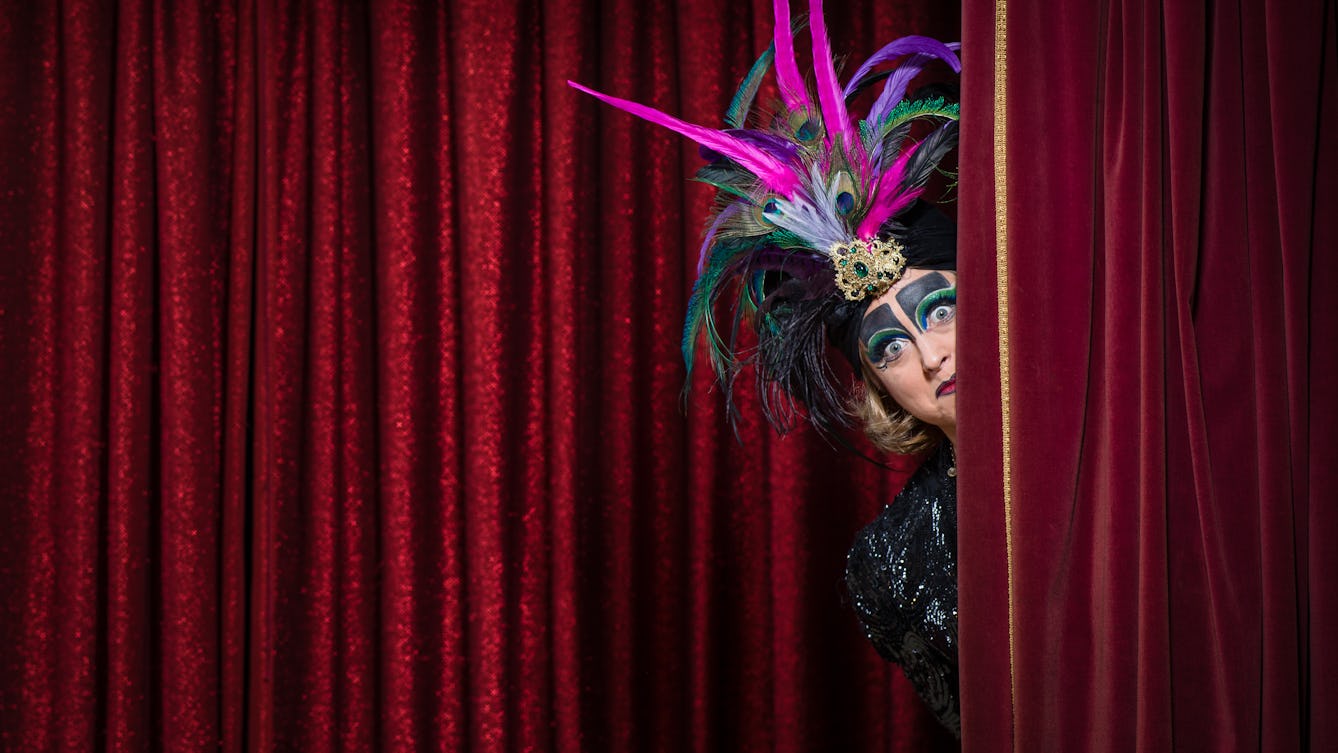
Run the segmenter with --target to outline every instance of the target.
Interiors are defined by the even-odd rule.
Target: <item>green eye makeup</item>
[[[887,328],[875,332],[868,340],[866,346],[866,353],[870,362],[876,365],[884,360],[890,355],[888,351],[898,341],[904,342],[909,341],[909,334],[903,330],[896,328]]]
[[[914,319],[917,325],[922,331],[927,329],[930,324],[928,320],[929,314],[938,307],[944,305],[950,305],[955,306],[956,291],[954,286],[933,291],[926,295],[917,305],[915,310]]]

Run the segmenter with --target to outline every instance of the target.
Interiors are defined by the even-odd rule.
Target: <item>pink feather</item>
[[[784,162],[766,151],[720,131],[689,123],[647,106],[601,93],[569,80],[569,85],[619,109],[683,135],[699,144],[728,157],[752,173],[771,190],[789,198],[798,186],[798,178]]]
[[[853,152],[862,149],[862,144],[853,131],[847,112],[841,86],[837,78],[823,15],[822,0],[810,0],[810,23],[813,45],[813,53],[817,90],[829,148],[833,145],[836,135],[840,135],[848,151]]]
[[[905,208],[923,192],[923,188],[914,189],[910,191],[899,193],[898,188],[903,178],[908,161],[921,145],[916,144],[904,151],[893,164],[880,176],[878,184],[870,201],[870,209],[856,230],[857,238],[868,239],[876,235],[885,221]]]
[[[789,0],[773,0],[774,18],[774,38],[776,75],[780,92],[788,108],[792,110],[810,108],[811,105],[803,79],[799,72],[796,57],[789,10]]]

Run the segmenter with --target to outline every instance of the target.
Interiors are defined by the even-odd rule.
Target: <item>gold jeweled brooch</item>
[[[876,297],[884,292],[900,278],[906,265],[903,246],[894,239],[857,240],[832,245],[830,255],[834,266],[837,284],[847,300],[857,301],[870,296]]]

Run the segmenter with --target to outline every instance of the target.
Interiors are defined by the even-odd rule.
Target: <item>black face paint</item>
[[[886,304],[882,304],[872,311],[862,320],[860,334],[861,345],[868,362],[881,369],[887,361],[895,359],[911,340],[911,336],[896,318],[891,307]]]
[[[902,324],[895,316],[889,305],[885,303],[867,313],[861,324],[860,333],[860,341],[867,353],[867,346],[873,335],[882,330],[889,329],[902,329]]]
[[[943,275],[938,272],[930,272],[909,283],[895,294],[895,299],[906,315],[918,331],[923,331],[922,326],[917,317],[917,306],[928,294],[941,289],[954,287],[952,283]],[[862,336],[866,330],[861,329]]]

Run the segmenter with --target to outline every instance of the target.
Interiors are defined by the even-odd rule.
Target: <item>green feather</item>
[[[886,132],[912,120],[924,117],[933,117],[954,120],[960,120],[960,105],[955,103],[947,103],[942,97],[933,99],[904,101],[899,103],[883,120],[879,125],[880,132]]]
[[[696,343],[704,329],[709,346],[711,362],[717,374],[723,374],[735,361],[717,329],[713,309],[720,292],[721,284],[732,264],[753,248],[753,244],[735,243],[720,241],[713,245],[706,265],[695,283],[688,302],[681,347],[689,377],[693,367]]]
[[[719,330],[715,314],[716,303],[735,281],[742,266],[748,264],[748,258],[762,248],[802,245],[792,234],[776,231],[766,235],[743,238],[720,239],[712,245],[706,265],[695,283],[687,305],[681,348],[689,377],[692,371],[697,341],[704,336],[709,346],[709,355],[714,372],[723,379],[738,367],[739,359],[734,349],[733,332],[744,318],[755,314],[764,296],[765,271],[757,270],[750,273],[738,284],[737,297],[732,307],[734,323],[730,336],[726,338]]]
[[[728,196],[750,200],[752,195],[757,191],[759,183],[755,175],[731,162],[721,160],[704,165],[696,171],[695,180],[711,185]],[[718,196],[717,200],[721,209],[725,204],[733,203],[733,199]]]
[[[774,54],[774,42],[756,61],[741,83],[733,98],[724,118],[725,123],[734,128],[742,128],[766,72],[770,67]]]

